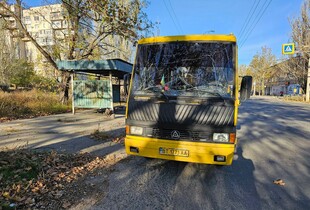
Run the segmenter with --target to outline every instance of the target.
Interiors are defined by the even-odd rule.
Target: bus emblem
[[[174,139],[180,139],[180,132],[176,130],[173,130],[171,133],[171,138]]]

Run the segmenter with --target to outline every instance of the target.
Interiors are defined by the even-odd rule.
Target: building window
[[[25,16],[24,19],[24,23],[27,24],[31,24],[31,21],[30,16]]]
[[[51,38],[47,38],[46,40],[46,44],[49,45],[53,45],[53,40]]]
[[[53,28],[61,28],[61,21],[53,21],[52,24]]]
[[[36,42],[37,40],[38,44],[42,44],[42,40],[44,39],[40,38],[36,38]]]
[[[45,30],[45,34],[47,35],[51,35],[52,33],[52,31],[50,30]]]
[[[39,21],[40,19],[40,17],[38,16],[34,16],[34,21]]]
[[[26,24],[25,27],[28,29],[26,30],[31,30],[31,28],[32,28],[30,24]]]
[[[63,27],[67,27],[67,21],[65,20],[62,22],[63,26]]]
[[[53,20],[61,18],[60,17],[60,12],[58,11],[59,12],[54,12],[50,13],[50,19]]]

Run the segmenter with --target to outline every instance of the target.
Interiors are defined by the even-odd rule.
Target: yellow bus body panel
[[[152,138],[142,137],[137,136],[127,135],[125,139],[125,143],[126,153],[130,155],[136,155],[146,157],[162,159],[178,161],[200,163],[208,164],[225,165],[231,165],[233,158],[234,154],[235,144],[221,144],[217,143],[195,142],[191,142],[179,140],[178,141],[170,140],[164,140]],[[177,156],[169,155],[163,155],[159,154],[159,148],[170,148],[182,150],[188,150],[188,157]],[[214,161],[214,155],[221,155],[226,157],[226,162],[218,162]],[[131,152],[129,147],[134,147],[139,149],[139,153]]]
[[[138,43],[139,44],[143,44],[162,43],[170,42],[183,41],[215,41],[232,42],[236,42],[236,38],[233,34],[229,34],[227,35],[193,35],[173,36],[163,36],[144,38],[139,40]]]

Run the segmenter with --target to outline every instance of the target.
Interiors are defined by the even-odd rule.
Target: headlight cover
[[[130,134],[135,135],[143,135],[143,127],[134,126],[130,126]]]
[[[227,133],[213,133],[213,141],[216,142],[229,142],[229,134]]]

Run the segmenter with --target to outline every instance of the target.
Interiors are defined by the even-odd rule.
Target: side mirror
[[[124,86],[125,94],[128,96],[130,84],[130,74],[125,74],[123,78],[124,80]]]
[[[244,76],[242,79],[240,91],[240,100],[243,101],[244,101],[250,98],[252,89],[252,76]]]

